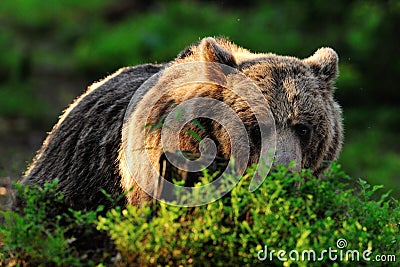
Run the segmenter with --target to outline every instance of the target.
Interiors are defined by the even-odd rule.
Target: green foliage
[[[399,1],[309,1],[306,5],[299,1],[252,1],[244,3],[237,1],[220,1],[222,5],[206,1],[116,1],[110,0],[64,1],[16,0],[12,1],[0,1],[0,20],[3,25],[0,44],[0,117],[11,118],[17,117],[34,121],[29,124],[48,132],[58,113],[84,88],[75,88],[71,86],[87,84],[112,72],[122,66],[151,62],[162,62],[171,60],[186,46],[202,37],[210,35],[230,37],[233,41],[253,51],[263,51],[307,57],[320,46],[332,46],[340,55],[340,73],[336,94],[341,105],[359,109],[362,120],[370,122],[373,127],[379,124],[380,117],[375,116],[371,120],[368,110],[398,105],[399,94],[397,76],[400,71],[400,60],[395,60],[398,53],[400,14]],[[398,134],[398,129],[379,128],[375,131],[382,143],[375,150],[380,156],[374,161],[363,157],[372,152],[365,151],[365,142],[373,141],[372,134],[363,135],[367,128],[360,128],[357,133],[352,130],[358,120],[346,119],[346,135],[345,152],[342,162],[350,175],[379,179],[378,183],[382,183],[392,188],[398,188],[399,168],[398,160],[400,148],[394,146],[388,135]],[[53,99],[67,95],[65,102]],[[67,84],[72,78],[77,83]]]
[[[129,207],[121,212],[111,211],[104,217],[99,218],[98,228],[109,232],[122,256],[122,265],[166,265],[170,266],[187,265],[201,265],[205,262],[214,266],[235,266],[261,263],[257,258],[257,253],[267,245],[269,249],[292,251],[314,250],[318,253],[324,249],[332,248],[337,250],[336,241],[343,238],[349,243],[347,249],[362,251],[369,249],[373,252],[371,258],[379,254],[398,254],[400,238],[399,231],[400,208],[398,202],[384,194],[378,202],[370,199],[379,187],[372,188],[364,181],[360,181],[361,189],[357,194],[343,182],[350,179],[336,166],[332,166],[331,171],[326,173],[325,179],[319,180],[311,177],[307,171],[297,174],[289,174],[284,167],[270,175],[255,193],[248,192],[249,181],[243,178],[229,196],[207,205],[191,209],[159,204],[155,215],[149,205],[143,208]],[[341,263],[358,266],[359,262],[350,261]],[[275,252],[273,264],[280,265]],[[330,260],[326,257],[324,262],[315,265],[325,265]],[[307,262],[295,262],[301,266],[306,266]]]
[[[1,263],[13,266],[20,264],[62,266],[92,266],[98,264],[124,266],[200,266],[206,263],[213,266],[274,265],[290,265],[307,266],[311,262],[290,260],[286,262],[278,261],[277,250],[295,251],[314,250],[318,259],[322,250],[331,248],[339,251],[336,241],[344,238],[348,245],[341,250],[373,251],[369,259],[374,259],[376,255],[396,255],[398,264],[400,244],[400,206],[398,201],[390,197],[389,193],[378,196],[379,186],[371,186],[363,180],[359,180],[359,190],[350,189],[348,185],[350,178],[333,164],[320,180],[314,177],[305,169],[300,173],[291,173],[282,166],[270,174],[258,190],[252,193],[248,189],[253,168],[227,196],[207,205],[191,208],[173,206],[160,203],[146,204],[142,207],[128,206],[125,210],[118,207],[103,213],[101,206],[97,211],[85,212],[81,211],[55,212],[63,197],[55,192],[56,183],[46,184],[44,188],[20,189],[26,201],[25,207],[18,213],[7,211],[2,213],[4,221],[0,228],[0,239],[3,244],[0,249]],[[331,262],[326,253],[323,261],[312,262],[314,267],[329,264],[357,266],[364,263],[360,253],[360,261],[347,260]],[[276,250],[263,262],[258,259],[256,254],[266,246],[269,252]],[[107,234],[112,241],[112,246],[98,236]],[[91,251],[82,245],[82,239],[93,244]],[[208,183],[213,178],[206,174],[201,183]],[[381,266],[397,266],[396,262],[385,262]],[[96,226],[98,231],[81,231]],[[96,254],[90,253],[95,248]]]
[[[15,211],[8,210],[0,211],[0,266],[92,266],[100,260],[105,263],[109,263],[110,255],[103,252],[112,253],[113,247],[106,236],[95,229],[98,215],[104,209],[100,205],[97,210],[85,212],[68,209],[63,202],[64,195],[57,193],[58,179],[50,183],[45,183],[43,187],[35,186],[31,187],[15,184],[20,204]],[[102,242],[101,250],[97,249],[96,244],[92,242]]]
[[[0,224],[0,239],[3,244],[0,250],[0,258],[2,263],[12,265],[23,265],[27,263],[31,265],[40,265],[45,266],[53,264],[58,266],[65,265],[73,265],[78,266],[78,261],[71,252],[68,246],[68,241],[64,235],[67,229],[60,227],[60,223],[64,216],[56,213],[55,207],[62,202],[63,196],[56,193],[57,181],[50,184],[46,183],[43,188],[35,187],[34,190],[28,187],[23,188],[17,184],[19,193],[23,196],[26,201],[25,206],[18,214],[11,211],[2,211],[0,216],[4,219],[4,223]],[[53,218],[50,214],[55,215]]]

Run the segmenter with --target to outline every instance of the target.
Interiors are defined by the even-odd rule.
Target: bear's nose
[[[290,152],[284,151],[277,151],[274,161],[273,166],[276,166],[283,165],[289,168],[289,171],[294,172],[300,172],[301,170],[301,166],[299,160],[296,156],[297,153]]]

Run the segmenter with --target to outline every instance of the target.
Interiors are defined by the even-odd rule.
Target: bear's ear
[[[217,43],[217,42],[214,38],[208,37],[203,39],[202,39],[199,45],[200,58],[202,61],[209,62],[214,62],[224,64],[233,67],[237,67],[237,64],[232,53]]]
[[[319,78],[328,83],[333,83],[336,78],[337,78],[338,74],[338,63],[339,59],[337,53],[333,49],[324,47],[317,50],[311,57],[304,59],[304,62],[310,66],[312,70]]]

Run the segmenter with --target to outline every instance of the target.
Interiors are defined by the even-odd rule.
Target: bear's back
[[[77,99],[65,111],[46,139],[41,149],[23,178],[23,184],[28,185],[36,184],[40,185],[59,178],[59,190],[64,194],[66,203],[70,204],[73,208],[81,209],[87,207],[92,207],[99,203],[108,203],[100,189],[107,188],[108,193],[116,197],[124,193],[120,185],[120,177],[117,164],[117,158],[121,140],[121,133],[125,111],[133,95],[143,82],[162,69],[163,65],[146,64],[141,66],[122,68],[111,76],[91,86],[82,96]],[[87,197],[84,202],[77,203],[76,199],[81,199],[82,192],[86,192]]]

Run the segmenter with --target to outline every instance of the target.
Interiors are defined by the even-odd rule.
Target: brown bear
[[[182,85],[176,83],[183,75],[197,80],[212,75],[214,80],[227,81],[229,76],[222,67],[211,70],[200,64],[176,72],[175,67],[193,63],[217,63],[232,69],[252,82],[261,92],[266,102],[259,105],[261,109],[265,106],[272,114],[276,133],[275,164],[289,164],[292,160],[296,163],[294,170],[310,168],[316,176],[339,154],[343,140],[341,110],[333,97],[335,80],[338,74],[338,57],[335,51],[329,48],[321,48],[308,58],[304,59],[267,53],[252,53],[222,38],[209,38],[191,45],[179,54],[176,59],[168,63],[157,65],[148,64],[120,69],[116,73],[93,85],[66,110],[47,138],[23,177],[22,183],[26,185],[39,184],[59,178],[58,189],[64,194],[66,203],[75,209],[92,209],[101,204],[108,207],[112,204],[102,191],[103,189],[115,198],[124,195],[117,204],[123,206],[127,204],[137,205],[151,199],[147,190],[143,190],[142,184],[151,188],[157,183],[159,174],[154,174],[150,167],[159,168],[163,150],[162,133],[166,117],[180,104],[195,98],[217,100],[233,111],[243,124],[249,144],[249,156],[244,163],[248,167],[259,159],[261,141],[260,126],[250,104],[228,89],[214,82],[206,83],[186,83]],[[227,159],[236,145],[230,142],[230,130],[225,125],[200,114],[197,119],[186,123],[176,134],[179,150],[194,153],[201,153],[200,140],[207,139],[212,140],[216,156]],[[236,78],[229,78],[229,86],[236,86]],[[142,164],[146,155],[153,166]],[[142,147],[146,154],[134,152]],[[193,102],[191,106],[195,112],[197,102]],[[225,123],[234,128],[227,119]],[[254,89],[249,85],[249,91]]]

